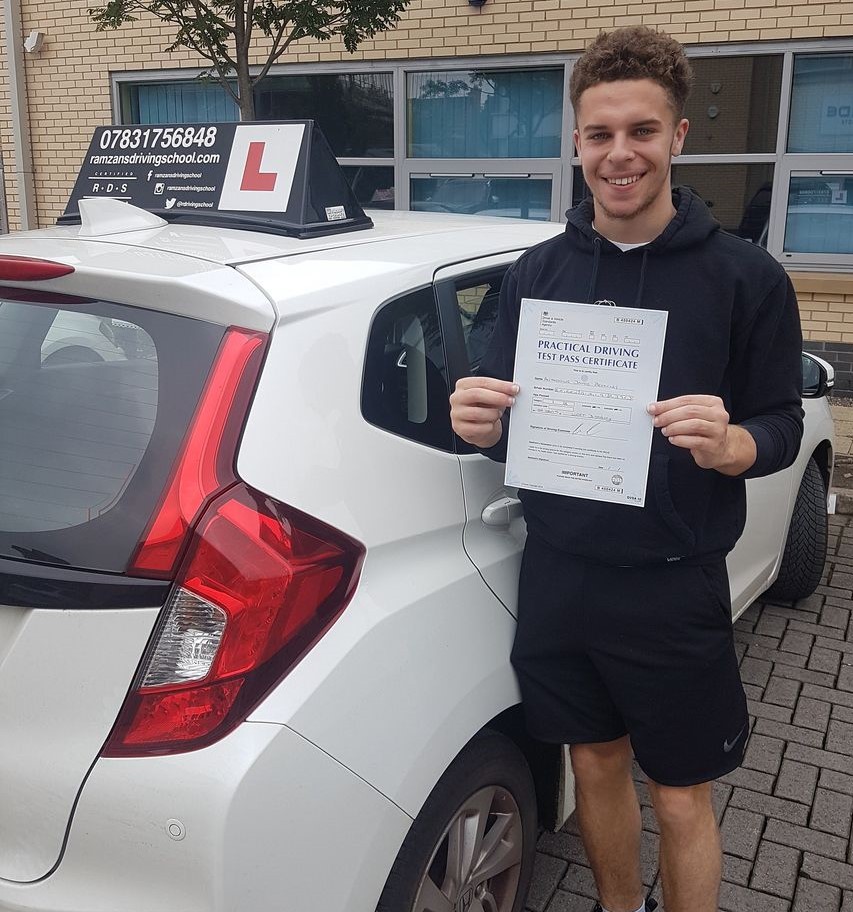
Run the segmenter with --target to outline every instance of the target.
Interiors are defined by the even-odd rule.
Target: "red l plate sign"
[[[301,124],[248,124],[236,126],[235,132],[219,203],[219,210],[281,212],[287,211],[299,154],[303,140],[305,127]]]

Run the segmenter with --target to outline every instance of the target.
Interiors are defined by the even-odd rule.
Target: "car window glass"
[[[500,289],[505,269],[501,269],[487,274],[482,273],[475,277],[461,278],[455,281],[456,308],[460,321],[468,359],[469,373],[476,373],[488,346],[497,319]]]
[[[40,346],[42,364],[48,367],[59,364],[113,362],[144,357],[156,360],[156,352],[150,336],[141,328],[130,322],[117,319],[104,318],[96,314],[57,309],[54,319]]]
[[[422,443],[448,450],[452,449],[452,434],[450,429],[447,378],[445,360],[436,303],[431,289],[423,289],[386,304],[375,317],[370,333],[362,394],[362,413],[368,421],[394,433]]]
[[[198,321],[111,303],[4,288],[0,293],[0,487],[0,556],[110,572],[123,572],[161,494],[222,335],[222,328]]]
[[[127,355],[96,328],[101,323],[108,327],[110,321],[93,314],[46,308],[36,310],[29,304],[5,302],[0,307],[0,328],[25,328],[38,333],[38,323],[49,329],[40,343],[40,366],[33,372],[25,359],[15,371],[15,357],[26,354],[26,345],[6,347],[3,358],[5,431],[0,447],[0,522],[4,531],[44,531],[78,526],[111,509],[131,480],[146,449],[157,417],[157,356],[150,338],[138,325],[126,324],[134,335],[140,332],[146,337],[150,354],[127,370],[118,371],[118,362],[127,362]]]

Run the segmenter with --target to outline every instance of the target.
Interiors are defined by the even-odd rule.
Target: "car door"
[[[463,537],[465,551],[485,582],[511,613],[516,614],[518,577],[526,530],[516,490],[504,486],[504,465],[488,459],[457,437],[457,452],[460,460],[466,515]],[[522,251],[514,251],[481,260],[446,267],[436,272],[435,287],[444,326],[450,378],[453,384],[460,377],[475,373],[483,355],[497,316],[499,290],[506,271]]]

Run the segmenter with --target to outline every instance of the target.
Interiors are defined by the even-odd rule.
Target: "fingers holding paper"
[[[457,381],[455,392],[450,396],[451,422],[454,430],[461,438],[477,447],[486,448],[493,446],[500,440],[503,432],[501,418],[505,410],[513,405],[518,391],[518,386],[511,382],[485,377],[467,377]]]
[[[650,404],[648,411],[653,417],[654,424],[674,446],[689,449],[697,465],[703,468],[716,470],[728,475],[737,475],[747,470],[754,463],[756,456],[755,442],[749,432],[737,425],[730,424],[730,417],[719,397],[707,395],[688,395]]]

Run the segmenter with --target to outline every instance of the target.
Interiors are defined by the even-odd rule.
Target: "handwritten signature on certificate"
[[[521,388],[511,413],[505,481],[508,486],[628,505],[644,506],[653,428],[646,406],[657,398],[668,314],[663,311],[527,299],[522,300],[513,379]]]

